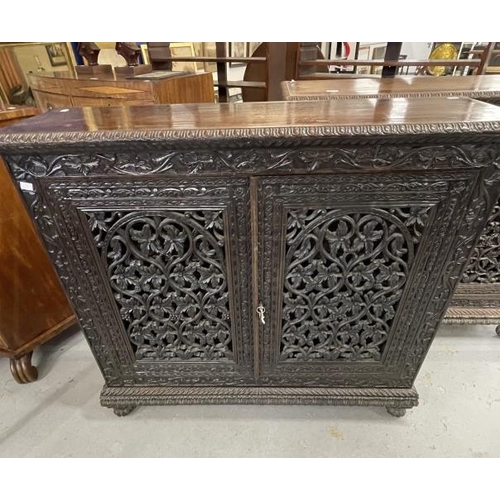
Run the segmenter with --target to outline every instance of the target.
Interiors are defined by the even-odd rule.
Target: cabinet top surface
[[[155,71],[150,73],[133,76],[127,76],[114,73],[116,72],[96,74],[85,74],[79,75],[69,71],[61,71],[57,72],[51,72],[33,73],[28,75],[30,80],[38,80],[42,79],[55,80],[64,80],[82,82],[92,84],[97,84],[102,81],[109,82],[121,82],[125,81],[129,82],[134,81],[155,81],[196,75],[198,73],[181,71]]]
[[[0,152],[4,147],[11,151],[19,146],[36,146],[60,143],[72,145],[78,144],[127,141],[166,141],[239,139],[252,138],[260,139],[305,138],[317,138],[391,135],[442,134],[494,131],[500,131],[500,107],[468,99],[445,98],[441,99],[402,99],[380,100],[375,99],[327,101],[264,102],[235,104],[188,104],[128,107],[74,108],[50,111],[7,128],[0,131]]]
[[[413,94],[425,94],[473,96],[478,97],[482,95],[489,96],[500,96],[500,76],[492,75],[479,75],[476,76],[438,77],[422,76],[406,76],[376,79],[370,78],[334,79],[316,80],[304,80],[282,83],[283,94],[286,99],[299,99],[312,98],[335,99],[345,97],[381,96],[391,94],[405,94],[409,97]]]

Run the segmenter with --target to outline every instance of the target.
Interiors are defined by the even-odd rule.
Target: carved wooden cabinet
[[[472,98],[495,104],[500,104],[500,77],[491,75],[476,75],[472,76],[437,77],[429,76],[399,76],[388,78],[359,78],[311,80],[285,81],[281,83],[281,95],[284,100],[326,100],[375,98],[382,99],[405,98],[424,98],[465,97]]]
[[[122,416],[138,405],[211,403],[328,404],[378,405],[399,416],[418,402],[414,381],[473,248],[491,212],[500,189],[500,108],[470,100],[366,101],[129,107],[125,123],[122,108],[71,109],[64,113],[53,111],[0,133],[0,149],[20,187],[74,307],[105,380],[100,402]]]
[[[282,82],[282,97],[286,100],[332,100],[377,98],[381,99],[446,97],[453,99],[464,96],[495,104],[500,106],[500,77],[491,75],[479,75],[475,76],[462,76],[449,78],[422,76],[400,76],[393,78],[368,79],[324,80],[307,80]],[[451,323],[467,323],[496,324],[500,336],[500,199],[495,205],[487,226],[473,253],[448,310],[445,320]]]

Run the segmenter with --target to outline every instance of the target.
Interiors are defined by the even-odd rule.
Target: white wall
[[[433,42],[403,42],[401,52],[402,55],[407,55],[407,59],[428,59],[431,49]]]

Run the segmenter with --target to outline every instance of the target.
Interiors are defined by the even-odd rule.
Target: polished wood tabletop
[[[133,76],[129,76],[113,72],[109,73],[87,74],[76,74],[75,72],[67,71],[58,71],[54,72],[43,72],[30,75],[39,79],[72,80],[70,81],[79,80],[85,81],[92,80],[92,81],[99,80],[122,82],[133,80],[137,80],[141,81],[150,79],[152,80],[176,78],[184,77],[202,73],[189,72],[183,71],[153,71],[149,73]]]
[[[427,97],[445,97],[452,96],[477,98],[500,97],[500,75],[479,75],[477,76],[439,77],[423,76],[402,76],[391,78],[372,79],[368,78],[336,80],[303,80],[282,82],[282,95],[285,100],[323,100],[357,98]]]
[[[7,105],[0,103],[0,127],[5,126],[19,119],[33,116],[39,113],[38,109],[33,107],[27,106]]]
[[[200,137],[207,139],[254,137],[347,136],[357,135],[439,133],[456,132],[457,128],[484,130],[500,130],[500,108],[495,106],[470,99],[445,98],[441,99],[400,99],[388,100],[366,99],[362,100],[271,102],[212,104],[193,104],[92,108],[74,108],[50,111],[1,130],[0,135],[0,146],[32,143],[52,143],[67,140],[87,142],[121,139],[189,139]]]

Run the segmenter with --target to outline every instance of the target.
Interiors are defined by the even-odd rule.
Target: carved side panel
[[[471,255],[451,304],[452,306],[465,308],[462,316],[469,317],[471,308],[479,308],[492,309],[500,307],[500,200],[497,201],[489,218],[488,223]],[[477,322],[481,323],[485,313],[481,313]],[[492,310],[492,315],[497,316],[496,312]]]
[[[457,279],[450,276],[449,253],[457,241],[456,231],[466,212],[460,201],[470,197],[475,185],[476,173],[470,171],[412,174],[344,175],[265,178],[259,184],[259,244],[262,281],[258,295],[267,313],[266,323],[260,326],[262,335],[261,381],[265,384],[281,384],[309,386],[351,386],[368,387],[410,385],[424,354],[411,359],[412,373],[403,379],[400,374],[406,366],[406,346],[414,343],[421,333],[421,321],[426,317],[436,327],[443,313],[444,303]],[[439,301],[434,294],[444,281],[448,294],[441,291]]]
[[[500,283],[500,204],[498,200],[489,219],[488,224],[473,252],[470,260],[464,271],[461,281],[464,284],[472,284],[470,283],[485,284]]]
[[[249,200],[248,180],[240,179],[199,179],[89,180],[68,178],[44,180],[45,214],[58,228],[64,253],[69,256],[80,286],[86,290],[80,294],[86,306],[76,309],[89,341],[101,344],[105,352],[118,360],[117,372],[113,380],[107,379],[108,384],[231,385],[253,383],[252,321],[249,312],[250,283]],[[97,362],[102,363],[101,353],[96,353]],[[95,327],[89,321],[99,322]],[[61,273],[68,271],[62,266]]]

